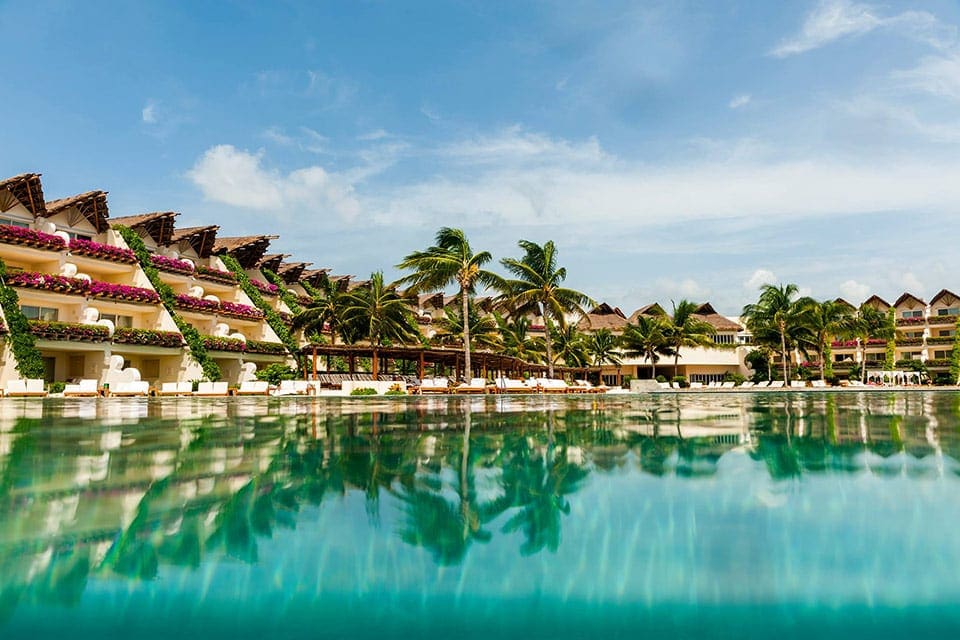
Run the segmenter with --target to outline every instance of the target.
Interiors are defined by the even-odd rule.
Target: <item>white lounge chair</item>
[[[237,395],[268,395],[270,390],[269,387],[269,382],[264,380],[258,380],[254,381],[248,381],[242,382],[237,392]]]
[[[532,387],[522,380],[505,378],[498,378],[496,381],[496,388],[498,393],[513,394],[528,394],[536,391],[535,387]]]
[[[657,384],[659,388],[664,389],[670,389],[672,385],[668,382],[658,382]]]
[[[2,394],[9,397],[44,397],[48,394],[44,387],[44,379],[27,379],[25,380],[19,379],[8,381]]]
[[[165,382],[161,383],[161,387],[157,394],[161,396],[183,396],[192,394],[192,383],[188,381],[184,382]]]
[[[816,388],[826,388],[827,386],[826,381],[822,380],[813,380],[811,383],[812,386]]]
[[[767,388],[771,385],[769,380],[765,380],[757,383],[756,383],[755,387],[758,388]]]
[[[453,392],[460,394],[483,394],[487,393],[487,384],[485,378],[472,378],[469,383],[462,383],[455,388]]]
[[[798,380],[794,380],[790,381],[790,387],[793,388],[805,388],[806,386],[806,381]]]
[[[757,384],[752,381],[745,381],[741,386],[742,389],[746,389],[755,387],[756,385]]]
[[[784,381],[780,380],[775,380],[777,381],[772,381],[769,386],[771,388],[782,388],[786,385],[784,385]]]
[[[571,391],[582,393],[606,393],[608,389],[604,384],[597,385],[593,385],[588,380],[578,379],[574,381],[575,385],[571,386]]]
[[[702,389],[703,387],[703,383],[701,382],[691,382],[689,388],[693,390],[694,389]]]
[[[78,384],[66,384],[64,391],[64,397],[95,397],[99,395],[98,382],[96,379],[81,379]]]
[[[141,381],[124,382],[116,383],[109,391],[110,396],[126,397],[143,396],[147,396],[149,392],[149,381],[139,380]]]
[[[420,393],[449,393],[449,382],[447,378],[443,377],[437,377],[435,378],[426,378],[421,380],[420,389]]]
[[[735,387],[736,383],[733,381],[728,381],[721,384],[721,388],[726,389],[730,389]]]
[[[569,391],[569,387],[564,380],[544,378],[538,380],[538,383],[542,392],[550,394],[564,394]]]
[[[220,381],[218,382],[199,382],[197,391],[193,394],[196,396],[205,397],[212,397],[227,396],[229,393],[228,384],[224,381]]]

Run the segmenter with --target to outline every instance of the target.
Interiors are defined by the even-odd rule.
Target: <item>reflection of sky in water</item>
[[[223,637],[490,635],[562,637],[605,633],[672,637],[742,635],[903,637],[948,632],[960,623],[954,605],[960,598],[957,484],[960,395],[939,393],[914,395],[702,396],[589,400],[440,399],[395,403],[221,402],[212,406],[186,401],[75,405],[4,403],[0,433],[0,627],[5,637],[122,632],[141,637],[170,637],[173,633]],[[464,468],[463,412],[469,405],[472,434]]]

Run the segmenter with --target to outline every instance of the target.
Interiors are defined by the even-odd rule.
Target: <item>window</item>
[[[58,320],[58,309],[37,306],[21,305],[21,311],[28,320],[39,320],[47,322],[56,321]]]
[[[5,225],[18,227],[25,228],[29,228],[30,224],[24,221],[12,218],[0,217],[0,225]]]
[[[734,344],[735,336],[731,334],[716,334],[712,337],[715,344]]]
[[[132,316],[102,313],[101,315],[101,319],[111,320],[116,328],[133,328],[133,320]]]
[[[911,360],[918,359],[920,353],[909,352],[905,352],[900,355],[900,360]]]
[[[954,330],[940,330],[938,336],[938,337],[942,337],[946,338],[955,336],[956,331]]]
[[[923,310],[909,310],[902,312],[902,318],[918,318],[923,316]]]
[[[939,316],[956,316],[960,315],[960,307],[952,307],[948,308],[938,309],[937,314]]]
[[[943,359],[949,359],[952,355],[952,350],[939,350],[934,352],[933,358],[938,360]]]
[[[866,353],[866,362],[883,362],[885,359],[885,353]]]
[[[80,233],[68,230],[64,230],[68,235],[72,239],[88,240],[92,240],[93,236],[87,233]]]

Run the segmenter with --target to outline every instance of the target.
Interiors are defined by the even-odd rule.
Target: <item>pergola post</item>
[[[421,349],[419,356],[418,369],[418,378],[422,381],[424,377],[425,359],[424,353]]]
[[[315,382],[318,378],[317,363],[317,350],[315,345],[313,348],[312,367],[313,379]]]

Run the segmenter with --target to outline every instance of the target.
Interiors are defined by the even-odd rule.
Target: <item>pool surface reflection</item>
[[[0,637],[275,638],[543,637],[766,638],[953,637],[960,628],[960,392],[853,394],[706,394],[569,398],[244,399],[0,400]]]

